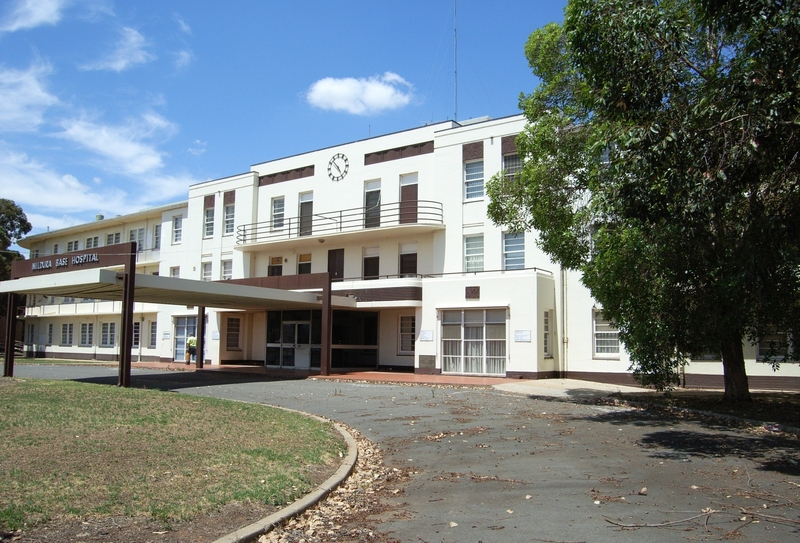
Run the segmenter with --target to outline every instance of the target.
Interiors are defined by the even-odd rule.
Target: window
[[[239,350],[240,346],[240,318],[229,317],[227,320],[226,333],[226,350]]]
[[[222,274],[221,275],[221,279],[226,280],[232,279],[233,274],[232,270],[233,264],[232,260],[223,260],[221,263]]]
[[[506,309],[471,309],[469,310],[446,310],[442,312],[442,352],[444,372],[500,374],[505,374],[506,350]]]
[[[284,225],[284,221],[285,203],[284,197],[272,198],[272,230],[279,230],[283,229]]]
[[[524,243],[524,233],[503,233],[504,254],[503,257],[505,270],[509,270],[524,269],[525,262]]]
[[[231,204],[224,207],[224,234],[233,234],[234,230],[235,204]]]
[[[282,276],[282,272],[283,256],[278,256],[270,258],[270,263],[268,267],[268,276]]]
[[[120,244],[121,240],[121,235],[120,231],[115,233],[107,234],[106,239],[106,245]]]
[[[204,237],[212,237],[214,233],[214,207],[204,209]]]
[[[775,332],[770,334],[766,334],[759,338],[758,345],[758,359],[761,360],[767,359],[779,361],[791,356],[792,352],[792,346],[791,335],[784,332]]]
[[[551,324],[551,320],[552,312],[549,310],[543,312],[543,351],[545,358],[552,358],[552,345]]]
[[[368,247],[363,249],[363,279],[379,279],[379,247]]]
[[[415,243],[400,244],[399,272],[402,277],[412,277],[417,275],[417,244]]]
[[[47,344],[52,346],[53,342],[54,326],[51,322],[48,326]]]
[[[156,348],[157,342],[157,322],[153,320],[150,324],[150,333],[149,348]]]
[[[115,323],[101,323],[101,346],[106,347],[113,347],[115,344],[115,334],[116,328]]]
[[[67,346],[72,345],[73,339],[73,324],[62,324],[61,335],[61,340],[60,345]]]
[[[297,274],[311,274],[311,254],[300,254],[298,257],[298,269]]]
[[[381,183],[379,179],[376,181],[370,181],[365,183],[364,210],[364,228],[370,228],[379,227],[381,223],[381,212],[380,208],[381,192]]]
[[[399,345],[398,354],[413,355],[415,351],[415,316],[400,316],[399,321]]]
[[[173,228],[172,237],[172,243],[175,244],[181,243],[182,239],[182,216],[174,216],[172,222],[172,230]]]
[[[522,161],[518,154],[513,154],[511,155],[503,155],[503,171],[504,169],[506,179],[513,179],[517,177],[519,173],[522,169]]]
[[[153,241],[152,246],[154,250],[160,249],[161,241],[161,224],[157,224],[154,226],[153,237]]]
[[[133,326],[132,347],[137,349],[140,345],[141,331],[141,321],[134,321]]]
[[[484,245],[483,234],[478,234],[480,235],[465,236],[464,241],[464,251],[465,259],[464,270],[467,272],[476,272],[483,271],[484,267]]]
[[[86,239],[85,248],[88,249],[99,247],[99,237],[97,236],[93,236],[95,237],[90,237]]]
[[[81,323],[80,338],[80,346],[91,346],[93,343],[93,323]]]
[[[137,252],[143,252],[145,247],[144,241],[145,233],[145,228],[140,228],[136,229],[131,229],[129,233],[129,242],[136,242],[137,246]]]
[[[619,353],[619,346],[618,329],[609,322],[604,319],[602,311],[594,311],[594,352],[596,357],[616,357]]]
[[[311,235],[313,230],[313,192],[299,194],[299,230],[298,234],[301,236]]]
[[[79,243],[76,239],[75,241],[71,241],[67,242],[67,252],[78,251],[79,249]]]
[[[483,160],[478,161],[468,162],[464,164],[465,180],[465,200],[483,198],[484,194],[484,175]]]
[[[212,262],[202,262],[202,281],[212,281]]]
[[[54,244],[52,254],[54,254],[54,255],[59,253],[59,246],[58,244]]]
[[[181,277],[180,276],[180,266],[170,267],[170,277],[177,278]]]
[[[39,249],[32,249],[30,252],[30,256],[28,257],[32,259],[40,257],[39,256]]]
[[[35,331],[34,324],[28,324],[27,329],[26,340],[26,344],[31,346],[34,342],[34,337]]]

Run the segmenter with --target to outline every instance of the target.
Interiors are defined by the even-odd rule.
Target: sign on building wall
[[[66,272],[84,269],[101,268],[125,265],[131,255],[137,251],[135,241],[107,246],[31,259],[12,262],[11,279]]]

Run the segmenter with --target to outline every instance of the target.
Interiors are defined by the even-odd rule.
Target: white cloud
[[[98,124],[86,119],[74,119],[63,122],[64,130],[58,136],[76,143],[98,155],[101,159],[101,164],[107,171],[129,175],[137,175],[156,170],[163,166],[162,155],[153,145],[144,142],[143,140],[161,135],[170,136],[177,130],[174,125],[159,115],[150,113],[121,126],[113,126]]]
[[[191,63],[193,59],[193,55],[191,51],[187,50],[183,50],[175,53],[175,65],[177,69],[182,69],[186,67]]]
[[[59,99],[45,90],[45,78],[51,73],[52,69],[48,64],[39,63],[32,65],[26,70],[5,69],[0,65],[0,131],[31,131],[36,129],[42,122],[43,113],[46,108],[57,103]]]
[[[18,0],[13,10],[4,17],[0,23],[0,31],[12,32],[14,31],[33,28],[42,25],[55,25],[61,18],[63,9],[69,4],[69,0]]]
[[[92,209],[100,202],[109,207],[122,206],[125,202],[125,197],[121,191],[111,190],[101,194],[69,174],[63,175],[56,172],[47,165],[32,159],[23,153],[14,152],[4,147],[0,149],[0,176],[3,180],[3,197],[13,200],[24,209],[31,208],[73,212]]]
[[[121,37],[116,46],[105,58],[84,65],[80,67],[85,70],[110,70],[120,72],[132,67],[133,65],[145,63],[156,59],[157,57],[145,50],[147,43],[144,37],[137,31],[131,28],[126,27],[121,29]]]
[[[193,155],[198,156],[204,154],[206,150],[207,142],[202,142],[199,140],[194,140],[194,146],[188,149],[188,152]]]
[[[184,33],[188,35],[192,35],[192,31],[189,25],[184,21],[182,17],[175,13],[173,17],[181,30]]]
[[[306,95],[307,101],[313,106],[321,109],[346,112],[361,115],[371,114],[402,107],[408,104],[413,97],[413,86],[396,73],[387,72],[380,76],[376,76],[366,79],[345,78],[341,79],[331,78],[324,78],[312,84]]]

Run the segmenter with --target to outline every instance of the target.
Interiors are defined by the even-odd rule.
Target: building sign
[[[118,266],[124,266],[129,258],[136,250],[135,242],[129,242],[91,249],[12,262],[11,279],[65,272],[83,269],[100,268]]]

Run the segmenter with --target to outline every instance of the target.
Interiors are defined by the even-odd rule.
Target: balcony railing
[[[362,231],[374,228],[394,227],[408,225],[443,225],[443,207],[441,202],[417,200],[408,202],[397,202],[314,214],[306,216],[283,218],[243,225],[237,228],[237,245],[280,241],[313,236]]]

